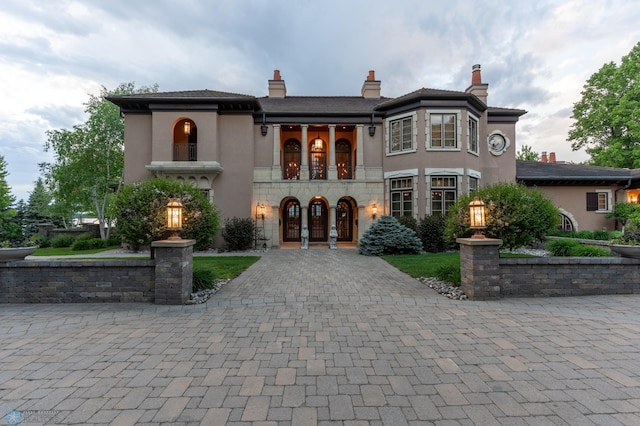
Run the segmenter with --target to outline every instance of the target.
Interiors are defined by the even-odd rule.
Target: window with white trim
[[[469,176],[468,181],[468,192],[471,193],[479,188],[479,179],[475,177]]]
[[[413,212],[413,180],[410,176],[405,178],[390,179],[390,188],[391,216],[395,217],[406,216],[412,216]]]
[[[440,149],[458,149],[456,124],[457,120],[457,114],[441,113],[431,113],[430,116],[431,129],[430,140],[430,147]]]
[[[468,146],[467,148],[470,153],[478,154],[478,142],[479,138],[478,133],[478,122],[474,117],[469,116],[468,121]]]
[[[455,204],[457,196],[457,176],[431,176],[431,186],[430,190],[431,202],[431,215],[439,214],[445,216],[454,204]]]
[[[389,121],[389,152],[393,153],[413,150],[413,116],[406,117]]]
[[[589,211],[600,212],[602,213],[611,211],[611,190],[597,190],[594,192],[590,192],[586,193],[586,210]]]

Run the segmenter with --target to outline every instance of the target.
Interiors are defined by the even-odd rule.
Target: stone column
[[[362,180],[366,179],[364,161],[364,139],[363,134],[364,125],[356,125],[356,164],[353,176],[354,176],[354,179],[358,179]]]
[[[328,180],[337,180],[337,174],[336,157],[335,144],[336,140],[335,135],[336,125],[329,125],[329,142],[328,146],[329,152],[329,157]]]
[[[151,246],[155,253],[155,304],[168,305],[183,305],[188,301],[192,290],[193,260],[193,247],[196,240],[162,240],[152,242]]]
[[[470,300],[478,300],[499,299],[501,290],[500,283],[499,248],[502,244],[502,240],[498,239],[482,238],[459,238],[455,241],[460,244],[460,257],[461,289],[467,296]]]
[[[281,133],[279,124],[273,124],[273,153],[272,176],[272,180],[282,180],[283,172],[280,165],[281,151]]]
[[[309,180],[308,150],[308,125],[301,125],[301,139],[302,137],[301,146],[301,153],[300,176],[300,180],[305,180],[305,181]]]

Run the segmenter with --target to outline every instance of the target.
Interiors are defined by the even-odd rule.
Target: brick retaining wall
[[[43,303],[92,302],[155,302],[155,263],[151,260],[79,260],[69,261],[25,260],[0,263],[0,303]]]
[[[617,257],[549,257],[547,258],[515,258],[499,259],[500,289],[500,296],[572,296],[614,294],[625,294],[640,293],[640,260]]]

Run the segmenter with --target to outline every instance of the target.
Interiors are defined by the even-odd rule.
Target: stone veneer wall
[[[617,257],[596,257],[592,258],[574,257],[549,257],[547,258],[515,258],[499,259],[499,270],[500,296],[572,296],[618,294],[640,294],[640,259],[633,259]]]
[[[0,303],[28,303],[109,302],[155,302],[155,262],[151,260],[84,260],[70,261],[25,260],[0,263]]]

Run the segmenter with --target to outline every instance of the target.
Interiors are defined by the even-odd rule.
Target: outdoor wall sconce
[[[265,208],[264,204],[260,203],[256,205],[256,215],[262,219],[264,222],[265,216]]]
[[[191,132],[191,124],[189,121],[185,121],[183,126],[184,134],[187,136],[189,136]]]
[[[182,230],[182,214],[183,206],[180,200],[176,198],[172,198],[167,205],[167,230],[172,231],[172,235],[167,239],[172,240],[177,240],[181,239],[178,232]]]
[[[375,129],[376,131],[374,124],[374,116],[372,113],[371,119],[371,123],[369,127],[369,133],[370,137],[373,137],[375,134]]]
[[[485,238],[483,231],[486,227],[485,203],[476,196],[473,201],[469,203],[470,219],[470,228],[476,230],[472,238]]]
[[[374,203],[371,210],[372,212],[372,219],[375,220],[377,215],[377,205]]]
[[[265,119],[265,115],[263,112],[263,118],[261,128],[260,126],[262,136],[266,136],[268,131],[268,127],[266,124]]]

